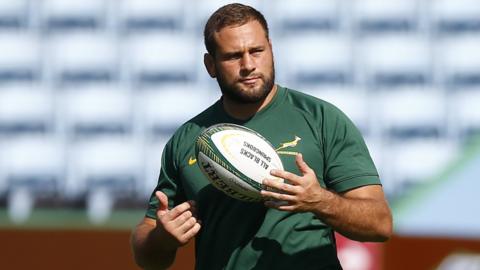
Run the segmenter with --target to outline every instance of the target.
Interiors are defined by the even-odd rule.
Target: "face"
[[[233,101],[239,103],[256,103],[264,99],[272,89],[274,84],[274,68],[271,44],[267,38],[264,30],[259,22],[255,21],[251,21],[243,25],[231,27],[226,27],[215,33],[216,49],[215,56],[206,55],[205,63],[208,71],[211,76],[216,78],[223,95]]]

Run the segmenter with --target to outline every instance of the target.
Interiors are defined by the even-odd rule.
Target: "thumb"
[[[168,211],[168,198],[164,193],[160,191],[156,191],[155,194],[159,202],[158,210],[157,211],[159,215],[163,215],[167,213]]]
[[[296,163],[298,168],[302,175],[304,175],[310,173],[312,170],[303,159],[303,155],[300,153],[299,152],[296,156]]]

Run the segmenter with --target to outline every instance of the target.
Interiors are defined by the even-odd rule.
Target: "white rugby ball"
[[[260,192],[263,187],[262,183],[265,178],[276,179],[269,174],[272,169],[284,169],[280,158],[271,144],[266,139],[256,132],[243,126],[226,123],[222,123],[210,127],[203,131],[197,138],[195,150],[198,164],[201,170],[206,176],[213,186],[222,191],[229,196],[243,201],[254,202],[262,200]],[[280,181],[284,180],[276,178]]]

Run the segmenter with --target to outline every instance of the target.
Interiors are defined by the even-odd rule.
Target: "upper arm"
[[[385,201],[385,197],[382,186],[380,185],[366,185],[360,187],[349,190],[341,193],[341,196],[352,199],[370,199],[380,201]]]

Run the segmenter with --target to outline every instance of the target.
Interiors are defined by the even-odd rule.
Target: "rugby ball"
[[[256,132],[243,126],[226,123],[210,126],[200,134],[196,140],[195,151],[198,165],[213,186],[222,191],[227,195],[236,199],[249,202],[254,202],[262,200],[260,193],[263,187],[262,183],[264,178],[277,179],[279,182],[284,180],[269,175],[272,169],[284,169],[280,158],[269,141]]]

